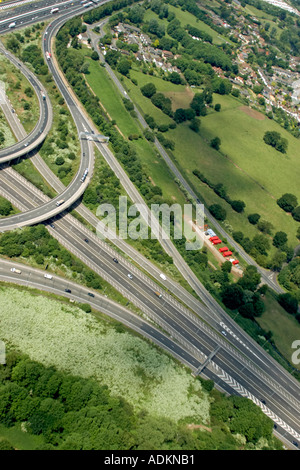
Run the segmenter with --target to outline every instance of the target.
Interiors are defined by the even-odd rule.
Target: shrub
[[[218,150],[219,150],[221,143],[221,139],[218,137],[213,138],[210,142],[210,146],[215,149]]]
[[[254,225],[256,225],[258,222],[261,216],[259,214],[255,213],[254,214],[250,214],[248,217],[249,222]]]

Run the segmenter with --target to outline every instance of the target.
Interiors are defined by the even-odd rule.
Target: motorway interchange
[[[34,130],[27,137],[15,121],[13,131],[20,136],[17,144],[0,152],[0,193],[23,212],[0,221],[0,231],[11,230],[18,227],[44,222],[52,235],[64,246],[118,290],[144,313],[150,321],[143,320],[98,294],[90,292],[78,285],[66,286],[71,282],[54,277],[45,279],[44,274],[23,265],[16,268],[22,273],[11,272],[13,264],[0,260],[0,279],[36,287],[58,293],[77,301],[84,302],[88,300],[92,307],[109,315],[116,316],[124,323],[155,342],[191,368],[194,375],[200,371],[199,367],[205,363],[205,368],[201,372],[204,376],[213,379],[217,386],[228,393],[240,394],[253,400],[274,421],[276,434],[290,447],[296,449],[300,443],[300,387],[298,382],[231,320],[221,307],[204,288],[169,240],[160,240],[167,253],[173,258],[174,263],[201,300],[199,301],[171,279],[162,279],[160,270],[120,238],[113,240],[118,252],[97,236],[66,211],[81,197],[89,182],[94,166],[93,144],[97,147],[118,178],[133,202],[143,203],[142,198],[106,144],[81,139],[81,162],[77,175],[66,189],[34,150],[43,141],[52,123],[52,108],[45,89],[31,71],[1,45],[0,50],[30,81],[39,99],[40,118]],[[91,2],[87,8],[78,1],[48,1],[36,1],[34,13],[31,6],[25,1],[17,8],[0,13],[0,34],[10,31],[9,24],[15,23],[13,29],[40,21],[53,19],[44,31],[42,43],[44,57],[48,51],[53,57],[51,40],[66,20],[103,2]],[[97,134],[97,130],[72,92],[53,60],[46,60],[53,78],[71,113],[79,134],[86,132]],[[36,167],[52,186],[58,195],[51,200],[11,168],[7,162],[29,153]],[[75,209],[94,229],[99,228],[99,220],[80,202]],[[274,288],[274,284],[263,271],[262,279]],[[86,168],[89,172],[82,183],[81,179]],[[154,291],[162,292],[162,298],[155,296]],[[52,8],[58,8],[58,12],[51,13]],[[128,256],[119,255],[120,250]],[[204,363],[209,356],[211,361]],[[160,329],[154,328],[155,323]]]

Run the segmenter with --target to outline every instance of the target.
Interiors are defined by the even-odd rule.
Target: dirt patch
[[[265,118],[265,116],[261,113],[249,107],[246,106],[243,106],[239,107],[239,109],[244,112],[244,113],[257,120],[264,120]]]
[[[190,429],[203,429],[209,432],[212,432],[212,429],[203,425],[188,424],[187,427]]]
[[[148,177],[150,181],[153,186],[157,186],[156,185],[153,180],[149,175]]]

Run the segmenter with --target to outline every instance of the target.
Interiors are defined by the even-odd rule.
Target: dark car
[[[299,446],[298,442],[297,441],[293,441],[293,445],[297,447]]]
[[[65,292],[70,293],[71,293],[71,290],[69,289],[65,289]]]
[[[88,293],[88,294],[90,297],[94,297],[96,296],[92,293]]]
[[[89,243],[89,240],[87,238],[83,240],[86,241],[84,242]]]
[[[113,261],[116,263],[118,263],[118,259],[117,258],[113,258]]]
[[[50,224],[50,225],[51,228],[55,228],[55,225],[54,224]]]

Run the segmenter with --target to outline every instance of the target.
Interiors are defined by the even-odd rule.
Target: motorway
[[[122,259],[116,266],[108,249],[99,249],[98,238],[89,234],[88,243],[84,241],[89,230],[83,228],[69,214],[55,222],[54,228],[50,228],[51,233],[60,243],[111,284],[138,307],[153,321],[169,334],[198,361],[204,362],[205,358],[219,345],[223,346],[208,367],[217,377],[216,384],[220,380],[245,396],[251,397],[284,431],[291,434],[291,439],[300,437],[297,431],[300,425],[300,411],[297,397],[299,393],[298,383],[289,383],[288,377],[283,378],[279,376],[264,363],[255,364],[247,359],[229,344],[225,338],[223,339],[204,323],[198,319],[182,306],[175,302],[171,296],[164,294],[162,299],[158,299],[153,292],[160,288],[146,278],[141,280],[133,266],[129,267]],[[18,201],[22,200],[23,206],[28,208],[32,206],[32,188],[23,188],[22,199],[18,193],[18,189],[14,186],[15,180],[6,175],[0,182],[7,192],[15,196]],[[45,195],[41,200],[35,195],[36,204],[43,202]],[[134,276],[132,281],[127,276],[129,271]],[[261,402],[262,398],[266,405]]]
[[[100,252],[98,243],[93,239],[93,243],[85,243],[83,238],[84,228],[79,229],[74,220],[70,220],[71,216],[67,215],[55,223],[55,229],[50,229],[61,242],[65,246],[89,265],[104,278],[110,277],[112,285],[117,284],[121,290],[149,315],[154,315],[156,323],[163,322],[165,330],[177,336],[177,341],[186,342],[186,347],[190,348],[196,357],[208,356],[217,344],[222,344],[222,350],[214,359],[217,367],[230,373],[237,384],[260,401],[260,407],[264,406],[257,397],[272,397],[268,404],[269,410],[263,411],[277,415],[274,419],[279,425],[281,415],[287,426],[299,431],[299,410],[297,406],[299,394],[299,385],[281,368],[250,340],[244,334],[241,341],[241,332],[237,330],[238,336],[229,332],[230,340],[236,348],[240,348],[245,356],[250,354],[252,365],[247,362],[244,357],[236,357],[236,353],[226,340],[221,340],[219,335],[206,330],[202,323],[194,318],[187,318],[187,310],[183,314],[176,304],[164,294],[164,305],[153,294],[153,287],[149,288],[149,281],[142,280],[137,275],[133,283],[127,279],[128,269],[118,263],[118,271],[113,263],[111,255],[104,250]],[[17,199],[22,206],[22,210],[35,210],[35,206],[45,204],[45,197],[36,195],[33,202],[32,195],[32,188],[24,186],[20,195],[20,183],[16,185],[16,178],[8,169],[2,172],[1,186],[3,191]],[[79,114],[75,120],[78,130],[80,130],[78,123],[82,121],[83,117],[76,104],[72,103],[70,95],[63,95],[67,104],[73,108],[74,115]],[[283,426],[284,432],[291,433],[292,437],[299,438],[299,434]],[[260,378],[262,373],[268,375],[272,387],[265,380]],[[252,367],[256,368],[252,373],[254,378],[250,379],[248,370]],[[228,324],[228,318],[219,305],[219,310]],[[50,34],[46,45],[50,51]],[[60,91],[64,89],[63,84],[59,83]],[[212,311],[215,307],[215,303],[211,302]],[[16,217],[22,218],[22,213]]]

